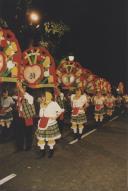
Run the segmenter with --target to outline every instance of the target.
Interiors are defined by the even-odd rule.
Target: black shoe
[[[45,153],[45,149],[39,151],[37,159],[40,159],[44,157],[46,152]]]
[[[48,158],[52,158],[54,153],[54,150],[52,149],[50,149],[48,153]]]
[[[74,140],[77,139],[78,139],[78,134],[76,133],[74,133]]]
[[[78,140],[81,140],[82,134],[78,134]]]

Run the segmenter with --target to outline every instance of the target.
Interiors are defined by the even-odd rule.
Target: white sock
[[[83,130],[83,128],[79,128],[79,134],[82,134]]]
[[[44,150],[44,146],[46,145],[40,145],[40,149],[43,150]]]
[[[73,128],[73,132],[76,133],[77,133],[77,128]]]
[[[53,150],[54,145],[49,145],[51,151],[52,150]]]

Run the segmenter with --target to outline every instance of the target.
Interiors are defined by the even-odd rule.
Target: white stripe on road
[[[4,184],[5,183],[16,176],[16,174],[11,174],[6,177],[0,180],[0,185]]]
[[[89,132],[82,135],[81,139],[82,139],[92,133],[96,131],[96,129],[94,129],[90,131]],[[79,139],[76,139],[70,142],[69,143],[69,144],[73,144],[79,141],[77,140]]]
[[[98,129],[94,129],[85,134],[83,134],[81,138],[83,139],[85,137],[96,131]]]
[[[92,133],[96,131],[98,129],[93,129],[93,130],[88,132],[88,133],[83,134],[81,138],[82,139]],[[116,116],[110,120],[105,124],[104,123],[103,127],[107,125],[109,122],[113,121],[118,118],[120,117],[118,116]],[[69,144],[73,144],[79,141],[77,140],[79,139],[76,139],[70,142],[69,143]]]
[[[119,116],[115,116],[115,117],[108,121],[112,121],[118,118],[119,118]]]

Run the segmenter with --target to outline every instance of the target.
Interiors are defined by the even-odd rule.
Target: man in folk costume
[[[84,94],[82,94],[82,90],[79,88],[75,90],[75,94],[72,94],[71,97],[71,104],[72,108],[71,121],[72,124],[71,129],[72,127],[74,134],[74,138],[76,139],[77,137],[80,141],[81,137],[84,127],[84,125],[87,121],[85,111],[86,107],[87,109],[88,103],[87,96]]]
[[[100,121],[101,123],[103,121],[104,115],[104,111],[105,97],[102,95],[101,90],[97,90],[97,96],[96,94],[93,98],[93,102],[95,109],[95,115],[94,113],[95,117],[96,122]]]
[[[37,145],[40,147],[40,151],[38,159],[39,158],[41,158],[45,156],[45,152],[46,152],[45,148],[46,142],[49,147],[50,148],[48,153],[48,157],[50,158],[52,157],[54,152],[55,140],[60,138],[61,136],[57,122],[57,118],[61,115],[62,112],[64,112],[64,109],[61,109],[57,102],[53,101],[53,96],[51,92],[47,91],[45,93],[45,100],[43,96],[39,114],[40,118],[38,122],[38,128],[36,132],[37,139],[38,141]]]
[[[8,90],[3,90],[1,99],[0,100],[0,126],[4,127],[3,128],[2,135],[3,140],[5,137],[5,139],[7,138],[9,134],[9,130],[12,122],[13,120],[12,107],[14,104],[15,103],[13,99],[8,94]]]
[[[108,92],[106,96],[105,97],[105,103],[106,109],[106,113],[108,116],[112,116],[112,114],[114,110],[115,102],[116,98],[110,93],[112,92]]]
[[[19,92],[17,103],[17,106],[18,112],[16,112],[16,117],[15,121],[16,129],[15,127],[16,135],[16,143],[17,151],[20,151],[24,149],[24,147],[26,151],[30,150],[32,146],[33,130],[33,126],[34,120],[33,122],[36,112],[35,114],[34,100],[33,96],[26,92],[26,88],[21,86],[23,85],[19,82],[18,81],[17,85]]]
[[[55,99],[57,103],[58,103],[62,110],[63,109],[66,111],[66,99],[64,95],[64,93],[59,90],[57,95]],[[58,119],[58,122],[61,133],[62,133],[63,128],[65,125],[64,117],[65,119],[64,115],[65,111],[64,113],[62,113]]]

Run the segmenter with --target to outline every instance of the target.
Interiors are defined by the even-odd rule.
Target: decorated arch
[[[56,85],[56,78],[55,67],[55,63],[53,58],[47,49],[46,49],[42,47],[33,47],[24,51],[22,55],[22,64],[20,67],[20,77],[24,83],[25,83],[30,87],[34,88],[49,87],[55,87]]]
[[[70,61],[66,59],[62,59],[56,71],[57,77],[58,86],[60,86],[64,89],[72,89],[77,87],[84,88],[86,84],[85,76],[83,70],[84,70],[82,66],[78,62],[74,61]]]
[[[106,79],[102,78],[98,77],[100,78],[95,79],[95,83],[94,81],[95,85],[95,89],[96,91],[99,90],[104,94],[109,93],[107,92],[111,92],[111,85]]]
[[[16,37],[12,31],[8,29],[4,29],[0,28],[0,82],[16,82],[19,74],[19,66],[21,63],[21,52],[20,47],[18,41]]]

